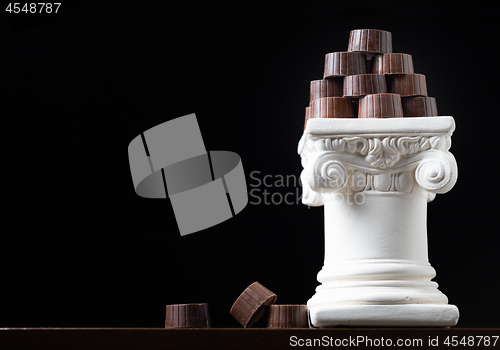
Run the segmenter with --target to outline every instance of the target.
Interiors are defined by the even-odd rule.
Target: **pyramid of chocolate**
[[[309,119],[316,118],[389,118],[414,117],[428,117],[437,116],[436,98],[428,97],[426,77],[422,74],[415,73],[412,55],[405,53],[393,53],[392,34],[388,31],[376,29],[355,29],[350,32],[347,51],[333,52],[326,54],[323,79],[311,81],[309,104],[306,111],[304,130]],[[342,97],[349,99],[351,103],[341,99]]]

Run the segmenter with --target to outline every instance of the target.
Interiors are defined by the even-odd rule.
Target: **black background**
[[[307,303],[317,285],[316,276],[323,263],[323,210],[298,204],[250,204],[232,220],[181,238],[169,200],[146,200],[135,195],[130,174],[127,151],[128,143],[141,132],[170,119],[196,112],[207,150],[229,150],[241,155],[249,190],[258,184],[249,174],[259,170],[259,177],[299,176],[302,169],[296,150],[302,133],[304,109],[308,103],[309,81],[322,78],[325,53],[346,50],[350,29],[377,28],[393,32],[393,51],[412,54],[416,73],[426,74],[429,95],[436,98],[440,115],[453,115],[457,125],[451,150],[459,164],[459,179],[453,190],[428,205],[429,260],[436,270],[439,287],[462,312],[458,327],[498,327],[498,289],[497,166],[498,18],[492,16],[497,9],[484,7],[481,2],[438,4],[426,2],[400,5],[359,1],[276,5],[265,2],[179,2],[161,5],[144,2],[71,3],[63,1],[59,15],[12,14],[2,13],[0,57],[2,166],[2,231],[0,241],[0,327],[163,327],[165,304],[208,302],[213,327],[240,327],[228,312],[233,302],[247,285],[257,280],[277,294],[279,303]],[[297,186],[291,181],[285,186],[266,189],[271,193],[295,193]]]

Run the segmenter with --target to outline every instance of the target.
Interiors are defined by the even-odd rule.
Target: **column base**
[[[459,312],[456,306],[448,304],[443,305],[437,304],[405,304],[401,305],[336,305],[316,307],[308,310],[309,314],[310,326],[319,328],[341,326],[370,326],[383,327],[387,326],[392,327],[449,327],[457,324],[459,316]]]

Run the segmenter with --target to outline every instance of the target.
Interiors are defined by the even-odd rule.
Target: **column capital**
[[[371,191],[411,193],[416,183],[428,194],[429,201],[433,199],[436,193],[445,193],[454,186],[458,173],[455,158],[448,150],[451,146],[451,136],[455,126],[453,117],[427,117],[423,118],[359,119],[310,119],[300,141],[298,151],[302,159],[303,171],[301,175],[303,186],[303,204],[316,206],[323,204],[323,195],[329,193],[346,189],[356,192]]]

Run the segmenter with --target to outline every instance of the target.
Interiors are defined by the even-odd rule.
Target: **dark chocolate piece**
[[[384,75],[376,74],[361,74],[359,75],[352,75],[344,77],[344,87],[343,96],[345,97],[358,98],[370,94],[387,93],[386,80]]]
[[[329,97],[313,100],[311,105],[310,118],[354,118],[352,102],[349,98],[343,97]]]
[[[391,93],[383,93],[381,94],[377,94],[367,95],[361,98],[359,102],[358,118],[386,118],[403,117],[403,113],[400,95]]]
[[[328,78],[339,77],[349,75],[362,74],[366,73],[366,57],[364,53],[356,52],[334,52],[326,54],[325,59],[324,78]]]
[[[272,305],[266,307],[266,328],[309,328],[308,324],[307,305]]]
[[[388,92],[395,93],[401,95],[401,97],[416,96],[427,96],[427,89],[425,76],[422,74],[397,74],[395,75],[387,76]]]
[[[304,131],[307,125],[307,122],[310,118],[311,112],[310,114],[311,108],[309,105],[307,108],[306,106],[305,112],[305,116],[304,129]]]
[[[250,327],[260,318],[264,315],[265,310],[265,306],[273,304],[276,300],[276,295],[258,282],[254,282],[248,287],[244,291],[237,299],[230,310],[230,314],[244,327]]]
[[[377,55],[371,60],[373,61],[372,68],[372,73],[377,74],[407,74],[414,73],[413,61],[411,55],[403,53],[388,53],[384,54]]]
[[[357,29],[350,32],[348,48],[348,52],[363,52],[372,54],[383,53],[392,53],[392,34],[387,31],[375,29]]]
[[[165,328],[210,328],[210,320],[208,308],[208,304],[204,303],[198,304],[175,304],[166,306]]]
[[[319,80],[315,80],[311,81],[310,86],[310,103],[315,99],[327,97],[342,97],[343,91],[343,77],[326,79]]]
[[[403,113],[405,117],[417,117],[438,116],[437,106],[436,101],[434,97],[406,97],[402,99],[402,103]]]

